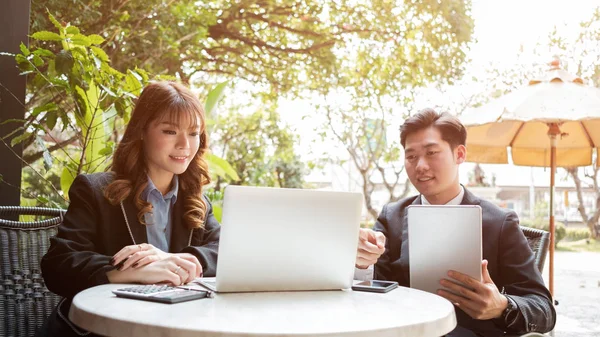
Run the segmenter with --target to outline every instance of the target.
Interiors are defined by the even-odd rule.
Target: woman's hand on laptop
[[[372,229],[359,228],[359,240],[358,244],[356,262],[355,264],[357,268],[364,269],[368,268],[371,265],[375,264],[379,258],[385,251],[385,246],[386,238],[383,233],[371,230]]]

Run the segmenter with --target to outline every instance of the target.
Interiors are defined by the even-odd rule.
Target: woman
[[[76,336],[88,333],[74,326],[67,318],[72,298],[79,292],[97,285],[109,283],[134,283],[151,284],[164,282],[179,285],[192,281],[195,277],[215,275],[220,227],[213,215],[211,204],[202,194],[203,186],[210,182],[207,165],[203,157],[208,148],[204,113],[201,103],[188,88],[173,82],[158,82],[147,85],[140,96],[124,135],[114,155],[110,172],[77,176],[69,191],[70,204],[61,226],[41,264],[44,279],[49,290],[65,298],[57,307],[40,331],[47,336]]]

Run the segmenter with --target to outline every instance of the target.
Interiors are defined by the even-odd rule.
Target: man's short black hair
[[[446,112],[437,113],[433,108],[427,108],[420,111],[415,115],[408,118],[400,128],[400,140],[403,147],[405,147],[406,140],[409,135],[430,127],[436,127],[440,132],[443,140],[449,143],[451,149],[455,149],[459,145],[466,145],[467,130],[458,118]]]

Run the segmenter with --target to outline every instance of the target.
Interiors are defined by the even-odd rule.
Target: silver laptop
[[[216,277],[216,292],[279,291],[343,289],[351,287],[353,277],[363,196],[359,193],[239,186],[230,185],[225,189],[221,232]]]

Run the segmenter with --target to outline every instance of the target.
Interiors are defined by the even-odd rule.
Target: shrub
[[[539,229],[544,230],[549,232],[549,221],[545,219],[541,218],[536,218],[532,221],[528,219],[525,219],[520,222],[521,226]],[[567,236],[567,231],[564,225],[560,223],[555,223],[555,248],[559,242]]]
[[[569,241],[577,241],[590,238],[590,232],[588,228],[567,228],[566,231],[566,240]]]

